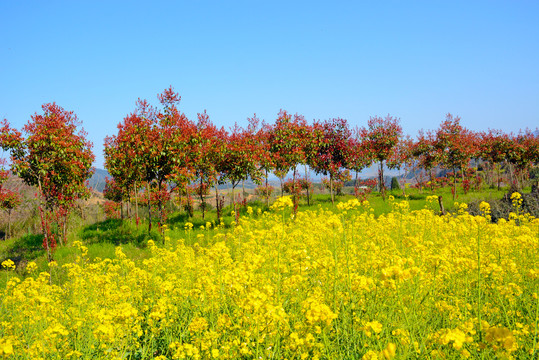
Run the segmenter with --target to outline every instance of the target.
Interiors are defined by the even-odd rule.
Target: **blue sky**
[[[21,128],[44,103],[53,102],[77,114],[94,145],[97,167],[103,167],[103,138],[117,132],[116,126],[134,107],[139,96],[157,105],[156,95],[171,85],[182,95],[181,109],[190,119],[206,109],[215,124],[228,128],[237,122],[241,125],[254,113],[267,121],[274,121],[280,108],[303,114],[308,120],[344,117],[353,126],[365,126],[370,116],[391,114],[400,118],[405,133],[415,136],[419,129],[436,129],[448,111],[461,117],[463,125],[475,131],[494,128],[510,132],[539,126],[539,1],[364,1],[193,1],[0,1],[0,118],[7,118],[14,127]]]

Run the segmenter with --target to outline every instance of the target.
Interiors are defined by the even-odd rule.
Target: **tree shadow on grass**
[[[6,259],[10,259],[16,263],[27,262],[35,259],[46,253],[43,247],[43,234],[28,234],[12,240],[7,244],[3,252],[5,259],[0,259],[0,262]]]
[[[152,239],[156,240],[161,238],[161,236],[157,230],[152,230],[148,235],[147,227],[141,223],[138,227],[131,222],[120,219],[107,219],[107,220],[86,226],[79,232],[79,236],[85,244],[106,243],[110,243],[117,245],[130,243],[136,246],[141,247],[145,246],[147,240]]]
[[[189,215],[186,213],[176,213],[167,219],[167,224],[172,225],[174,225],[178,226],[184,224],[189,221]]]
[[[392,194],[396,199],[403,200],[407,199],[408,200],[425,200],[428,195],[426,194],[408,194],[404,195],[401,193],[397,194]]]

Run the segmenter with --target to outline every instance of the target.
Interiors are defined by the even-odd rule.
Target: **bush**
[[[400,190],[400,185],[398,180],[397,177],[392,177],[391,182],[391,190]]]

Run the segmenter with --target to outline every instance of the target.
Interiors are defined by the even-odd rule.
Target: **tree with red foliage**
[[[392,161],[396,154],[397,146],[402,136],[402,131],[399,118],[393,117],[388,114],[385,118],[375,116],[370,118],[368,122],[368,128],[361,128],[361,134],[366,148],[370,150],[373,159],[375,159],[380,163],[379,174],[379,180],[380,190],[383,198],[385,201],[385,181],[383,172],[385,164],[390,169],[396,166],[397,162]]]
[[[265,184],[263,188],[258,187],[257,192],[261,194],[265,197],[267,206],[269,207],[269,199],[273,191],[273,187],[269,185],[268,180],[269,174],[275,167],[275,163],[270,150],[271,145],[270,142],[270,136],[272,132],[272,125],[263,122],[258,129],[259,120],[254,113],[254,117],[249,119],[250,125],[252,127],[256,130],[255,139],[257,146],[256,159],[258,164],[259,172],[264,174]]]
[[[13,209],[20,205],[22,200],[20,194],[9,189],[4,186],[9,176],[9,171],[5,169],[6,161],[4,158],[0,158],[0,210],[5,210],[8,214],[8,227],[6,235],[6,240],[11,235],[11,214]],[[16,141],[10,131],[8,122],[5,118],[0,124],[0,148],[4,150],[8,150],[12,144]]]
[[[414,170],[416,161],[415,157],[413,156],[413,152],[415,144],[414,140],[408,135],[399,142],[396,153],[397,153],[392,163],[400,163],[395,165],[396,166],[404,168],[404,175],[401,177],[400,186],[403,192],[403,196],[406,196],[406,181],[408,174]]]
[[[509,152],[512,146],[513,139],[509,135],[504,133],[500,130],[490,130],[487,132],[482,132],[479,136],[479,145],[478,143],[480,157],[486,162],[491,171],[495,171],[497,175],[497,187],[500,191],[501,178],[500,174],[502,165],[506,160]]]
[[[122,139],[115,137],[106,137],[104,145],[105,161],[105,167],[112,177],[112,180],[106,179],[104,194],[106,198],[118,202],[120,206],[121,217],[123,220],[123,201],[128,200],[128,210],[129,206],[131,192],[134,192],[135,198],[135,216],[138,225],[138,193],[142,179],[142,174],[136,160],[135,152],[136,140],[131,140],[126,138]]]
[[[460,125],[460,117],[454,117],[449,112],[444,120],[441,124],[439,128],[436,132],[435,148],[438,154],[441,163],[448,169],[453,171],[453,200],[455,200],[456,194],[456,183],[457,169],[465,170],[471,158],[475,156],[477,151],[475,134]]]
[[[92,164],[94,156],[91,150],[92,144],[86,140],[86,134],[83,130],[77,131],[77,127],[80,123],[73,112],[67,111],[54,103],[42,105],[43,115],[35,113],[24,127],[25,137],[15,129],[10,129],[6,121],[2,129],[2,146],[8,148],[11,153],[12,170],[28,184],[39,188],[40,200],[39,208],[42,220],[42,228],[44,235],[44,246],[47,251],[49,260],[52,260],[52,253],[56,245],[56,239],[49,228],[54,217],[52,213],[60,208],[64,209],[64,225],[67,218],[67,211],[77,199],[86,197],[90,194],[86,186],[86,181],[92,174]]]
[[[118,134],[106,140],[106,149],[109,142],[111,151],[105,153],[107,166],[112,169],[114,174],[118,177],[117,182],[128,188],[140,179],[146,183],[146,191],[150,198],[152,189],[151,182],[156,181],[158,193],[166,186],[166,181],[186,164],[186,149],[191,136],[192,125],[185,115],[180,113],[177,107],[181,97],[170,87],[157,97],[164,108],[160,112],[153,107],[145,100],[138,100],[135,111],[127,116],[118,126]],[[149,220],[148,231],[151,232],[152,222],[152,202],[148,201],[148,214]],[[158,207],[161,225],[164,221],[163,204],[159,196]],[[139,191],[136,184],[134,188],[136,195]]]
[[[0,158],[0,210],[6,211],[8,214],[8,227],[5,239],[9,238],[11,234],[11,216],[12,210],[20,205],[22,200],[20,194],[9,189],[5,187],[5,183],[8,179],[9,173],[4,167],[6,163],[4,158]]]
[[[510,174],[512,183],[519,188],[522,188],[522,183],[527,177],[531,166],[539,161],[539,142],[538,137],[534,135],[531,131],[527,130],[524,132],[520,132],[517,136],[513,137],[512,145],[507,153],[507,159],[510,165]],[[518,176],[515,179],[515,172]]]
[[[167,204],[170,199],[170,192],[165,187],[160,190],[157,189],[157,183],[152,181],[151,185],[153,188],[150,193],[144,191],[141,195],[141,205],[146,206],[151,206],[149,205],[157,206],[161,203],[162,204]],[[163,212],[165,212],[165,218],[167,213],[166,209],[163,209]]]
[[[120,214],[120,204],[114,201],[109,200],[105,200],[103,204],[104,213],[107,220],[108,219],[119,219],[121,215]]]
[[[292,117],[286,110],[281,110],[269,136],[270,151],[275,163],[275,173],[284,176],[291,170],[293,170],[293,181],[295,182],[297,175],[297,164],[306,163],[305,144],[311,141],[309,135],[309,128],[305,119],[302,115],[296,114]],[[294,208],[297,209],[297,197],[294,197]]]
[[[440,160],[440,155],[435,146],[436,140],[436,136],[433,132],[420,130],[416,141],[411,146],[411,154],[417,161],[420,167],[424,169],[429,175],[431,191],[434,189],[434,180],[432,171],[438,164]],[[421,190],[421,182],[418,181]]]
[[[342,195],[344,187],[346,182],[351,181],[352,177],[349,170],[346,169],[337,173],[331,182],[328,178],[322,178],[322,185],[336,195]]]
[[[179,94],[175,92],[171,86],[162,93],[157,96],[164,109],[157,113],[157,122],[152,128],[152,136],[155,140],[154,144],[150,148],[150,159],[153,159],[155,179],[157,183],[157,192],[162,195],[166,190],[166,181],[176,177],[177,173],[185,173],[187,167],[190,171],[188,154],[195,129],[193,122],[188,119],[178,108],[181,98]],[[169,198],[158,195],[158,208],[160,215],[160,225],[163,225],[165,220],[163,204]],[[149,192],[151,187],[149,185],[146,190]]]
[[[372,162],[372,153],[366,147],[363,141],[360,129],[356,127],[353,132],[353,136],[350,137],[348,142],[346,154],[347,158],[346,160],[347,168],[355,172],[355,183],[354,181],[355,190],[354,191],[358,198],[360,193],[359,188],[360,184],[359,177],[359,173],[365,168],[369,166]]]
[[[216,198],[219,199],[218,189],[217,184],[220,179],[220,173],[223,171],[220,169],[225,150],[225,142],[227,138],[226,132],[223,128],[219,129],[211,122],[209,117],[205,111],[198,114],[198,121],[196,125],[196,131],[192,132],[189,142],[188,155],[193,176],[193,181],[197,184],[195,188],[200,199],[203,218],[205,217],[206,202],[204,196],[208,194],[211,187],[215,185]]]
[[[339,118],[335,118],[330,120],[315,122],[313,126],[313,133],[315,148],[314,155],[312,158],[312,166],[317,174],[323,174],[329,177],[331,200],[334,204],[334,180],[341,173],[343,169],[348,167],[348,163],[349,157],[348,153],[350,146],[351,132],[348,127],[347,120]]]
[[[153,173],[147,158],[149,154],[144,151],[151,146],[147,144],[152,140],[147,137],[155,119],[155,110],[151,108],[147,102],[139,99],[137,103],[137,109],[132,113],[125,117],[118,125],[118,134],[105,138],[105,167],[114,180],[115,185],[123,190],[116,193],[121,197],[120,201],[124,200],[126,195],[132,188],[135,194],[136,216],[138,221],[138,196],[140,185],[144,182],[153,180]],[[149,208],[150,219],[149,232],[151,228],[151,208]]]
[[[124,216],[123,211],[123,201],[126,196],[126,188],[119,185],[116,181],[117,178],[105,178],[105,186],[103,192],[104,198],[110,201],[114,202],[118,204],[120,208],[120,216],[123,220]]]
[[[258,146],[256,124],[251,122],[249,127],[246,129],[240,127],[236,124],[231,130],[228,136],[226,144],[226,148],[221,168],[225,178],[231,182],[232,186],[232,194],[234,210],[237,216],[236,203],[234,196],[234,189],[239,183],[246,180],[250,177],[255,183],[260,184],[262,177],[261,168],[259,167]]]

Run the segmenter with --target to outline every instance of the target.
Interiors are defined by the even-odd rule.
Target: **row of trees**
[[[292,191],[296,205],[300,188],[310,192],[308,184],[309,170],[327,176],[332,199],[335,180],[347,178],[349,171],[357,173],[376,162],[379,167],[378,181],[381,193],[385,197],[384,168],[402,168],[413,173],[424,172],[432,175],[436,167],[444,168],[453,173],[453,188],[455,194],[458,170],[464,175],[472,159],[481,162],[499,185],[502,165],[509,165],[511,182],[539,161],[539,142],[537,136],[528,131],[516,135],[495,131],[476,133],[462,127],[459,118],[448,114],[437,130],[420,132],[416,140],[403,136],[399,119],[391,116],[370,118],[366,127],[351,129],[345,119],[338,118],[308,123],[303,116],[282,110],[273,124],[261,121],[255,116],[249,119],[247,127],[235,126],[228,131],[213,124],[206,112],[200,113],[194,122],[179,111],[180,96],[170,88],[158,95],[160,105],[156,108],[145,100],[137,101],[136,108],[119,123],[117,134],[105,139],[105,166],[113,178],[107,182],[105,197],[120,202],[134,200],[137,219],[139,202],[148,207],[150,231],[152,226],[152,211],[157,211],[161,224],[164,220],[164,208],[171,189],[190,203],[192,195],[199,198],[204,217],[206,197],[214,187],[218,214],[223,203],[218,184],[232,183],[232,192],[241,183],[249,178],[259,184],[269,203],[268,175],[272,172],[282,179],[292,171]],[[52,223],[57,224],[65,239],[65,226],[70,209],[76,200],[89,196],[85,181],[91,176],[94,157],[84,131],[78,129],[80,124],[74,114],[53,103],[43,105],[43,114],[35,114],[21,132],[10,127],[6,119],[0,125],[0,146],[11,153],[11,170],[29,184],[37,187],[45,247],[51,252],[57,240],[50,228]],[[0,163],[0,206],[9,211],[21,200],[1,186],[7,176],[5,165]],[[302,164],[306,172],[302,180],[298,170]]]
[[[333,201],[333,181],[340,178],[345,170],[358,172],[376,162],[379,167],[379,188],[385,199],[384,168],[400,168],[415,172],[421,170],[431,174],[434,168],[441,167],[452,172],[454,193],[456,188],[458,170],[463,174],[472,159],[483,162],[488,169],[499,169],[502,163],[512,164],[511,171],[523,172],[539,161],[539,138],[529,131],[515,135],[494,131],[475,133],[463,127],[459,118],[448,114],[436,131],[420,132],[416,140],[403,136],[399,119],[391,116],[370,118],[366,127],[350,129],[346,120],[339,118],[308,123],[303,116],[282,110],[273,124],[262,122],[255,115],[248,120],[248,127],[235,126],[228,131],[213,124],[205,112],[198,115],[197,121],[192,121],[179,111],[180,96],[170,88],[159,95],[160,108],[153,107],[146,100],[139,100],[135,110],[118,125],[118,133],[105,140],[105,166],[114,179],[107,189],[108,197],[117,200],[128,200],[134,198],[137,204],[140,189],[144,187],[149,199],[153,193],[169,188],[188,199],[193,195],[199,197],[204,215],[205,196],[214,187],[218,214],[220,201],[218,185],[229,181],[233,191],[241,182],[250,178],[256,183],[267,185],[268,174],[272,172],[282,179],[291,171],[293,185],[299,178],[298,166],[304,165],[306,179],[310,169],[329,178],[331,196]],[[163,205],[158,196],[156,204],[162,222]],[[148,202],[148,210],[151,220],[152,202]],[[260,191],[268,196],[270,191]]]

